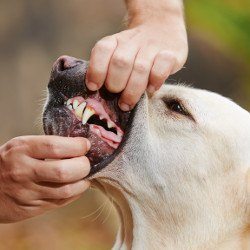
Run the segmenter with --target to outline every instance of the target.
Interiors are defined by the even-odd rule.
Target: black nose
[[[64,71],[75,67],[80,64],[82,64],[82,61],[73,57],[68,56],[64,55],[64,56],[59,57],[54,64],[53,68],[55,68],[59,71]]]
[[[84,91],[86,87],[85,84],[85,78],[87,70],[88,64],[88,62],[83,60],[68,56],[62,56],[57,59],[53,65],[53,66],[50,78],[48,85],[48,87],[51,91],[55,90],[55,93],[59,93],[59,92],[66,96],[72,96],[76,93],[79,93]]]
[[[69,75],[68,76],[73,74],[80,69],[86,71],[87,67],[87,62],[76,58],[64,55],[65,56],[60,56],[55,62],[53,65],[51,74],[51,78],[54,79],[65,77],[65,75]]]

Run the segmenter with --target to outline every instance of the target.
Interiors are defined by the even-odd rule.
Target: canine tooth
[[[105,117],[101,115],[99,116],[100,120],[103,120],[104,118]]]
[[[83,114],[82,119],[82,124],[85,125],[91,116],[95,114],[95,110],[94,109],[90,107],[86,107],[86,108]]]
[[[75,113],[78,118],[81,119],[82,117],[83,112],[85,107],[86,107],[86,102],[81,103],[75,110]]]
[[[78,107],[79,103],[79,101],[78,100],[74,100],[73,103],[73,109],[76,109]]]
[[[70,104],[66,107],[70,110],[73,110],[73,108],[71,104]]]

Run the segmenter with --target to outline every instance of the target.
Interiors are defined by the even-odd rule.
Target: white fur
[[[247,249],[245,233],[249,224],[249,216],[248,205],[249,201],[248,178],[248,172],[250,165],[250,117],[249,113],[228,99],[212,92],[180,86],[165,85],[151,98],[145,96],[138,106],[130,135],[122,151],[114,161],[103,170],[95,175],[93,181],[96,185],[115,200],[116,206],[121,219],[121,226],[114,249],[175,249]],[[180,115],[175,115],[168,111],[162,99],[164,97],[172,97],[180,99],[192,114],[195,121]]]

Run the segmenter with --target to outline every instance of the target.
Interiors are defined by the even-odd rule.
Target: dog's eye
[[[168,109],[176,113],[177,113],[187,116],[189,115],[188,111],[186,110],[178,100],[164,100],[165,103]]]

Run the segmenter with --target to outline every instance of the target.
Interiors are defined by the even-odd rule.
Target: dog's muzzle
[[[87,155],[91,163],[91,169],[92,173],[98,171],[110,162],[115,156],[120,149],[126,136],[127,129],[131,119],[131,112],[123,112],[119,109],[118,104],[119,94],[111,94],[103,87],[98,91],[93,92],[86,89],[85,79],[88,63],[82,60],[67,56],[62,56],[56,60],[53,66],[50,79],[48,86],[48,96],[43,115],[43,125],[45,133],[49,135],[55,135],[77,137],[85,137],[89,139],[91,143],[91,148]]]

